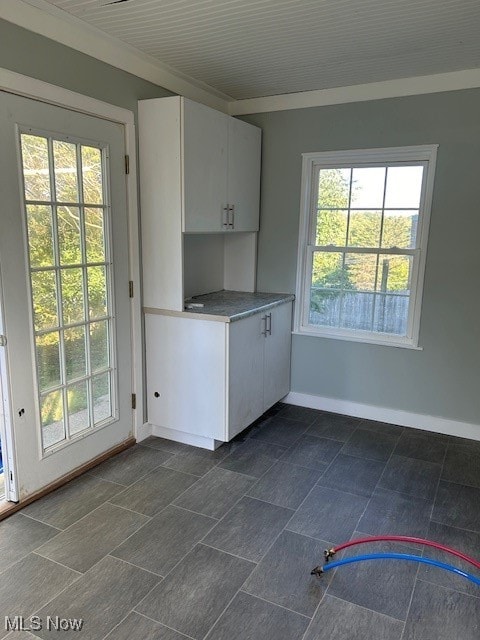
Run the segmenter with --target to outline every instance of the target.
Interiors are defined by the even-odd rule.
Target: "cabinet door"
[[[292,314],[292,302],[274,308],[267,312],[267,315],[271,313],[271,320],[268,319],[267,325],[271,330],[271,334],[267,335],[265,342],[264,383],[264,410],[266,410],[287,394],[290,389],[291,332]]]
[[[183,122],[184,130],[183,153],[184,227],[184,232],[218,232],[226,230],[223,225],[223,208],[227,204],[228,116],[222,113],[185,99],[184,103]]]
[[[234,231],[257,231],[259,227],[259,220],[261,153],[261,129],[234,118],[230,118],[228,124],[228,203],[234,206]]]
[[[148,421],[152,424],[178,431],[220,440],[226,440],[226,342],[225,323],[167,316],[147,314],[145,318],[146,338],[146,366]]]
[[[229,324],[229,383],[228,387],[229,395],[229,418],[228,439],[232,438],[259,417],[263,412],[264,338],[262,334],[264,314],[258,314]]]

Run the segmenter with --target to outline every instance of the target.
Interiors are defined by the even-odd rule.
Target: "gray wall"
[[[8,22],[0,19],[0,67],[42,80],[127,109],[137,112],[137,100],[172,95],[171,92],[114,67]]]
[[[293,340],[292,391],[313,394],[480,424],[480,89],[254,115],[243,118],[263,128],[263,163],[261,228],[259,240],[258,290],[295,292],[302,152],[426,144],[439,144],[420,333],[421,351],[296,335]]]

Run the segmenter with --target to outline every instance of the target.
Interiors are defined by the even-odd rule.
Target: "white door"
[[[261,155],[261,129],[234,118],[229,118],[228,123],[228,203],[234,206],[234,231],[258,231],[259,227]]]
[[[290,390],[291,333],[292,323],[292,302],[273,307],[267,314],[267,335],[265,343],[264,380],[264,410],[266,410],[287,394]]]
[[[130,317],[128,247],[124,141],[125,133],[122,125],[25,98],[0,92],[0,209],[1,217],[0,254],[8,364],[19,498],[24,498],[124,440],[132,434]]]
[[[223,208],[227,203],[227,174],[228,116],[212,109],[185,99],[183,116],[184,130],[184,190],[185,232],[219,232],[227,230],[223,225]]]
[[[232,438],[259,417],[263,412],[263,381],[265,330],[265,314],[256,314],[229,324],[229,428],[228,439]]]

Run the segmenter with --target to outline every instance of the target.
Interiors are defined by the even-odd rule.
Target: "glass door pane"
[[[109,194],[105,191],[107,154],[97,146],[30,132],[20,134],[25,209],[29,251],[30,283],[31,287],[39,410],[44,451],[95,428],[112,422],[115,417],[115,396],[114,353],[112,338],[114,334],[112,266],[109,247],[110,225]]]

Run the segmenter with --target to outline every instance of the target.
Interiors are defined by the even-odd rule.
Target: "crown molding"
[[[434,75],[422,76],[334,88],[239,100],[229,102],[229,115],[243,115],[331,105],[382,99],[475,88],[480,87],[480,69],[471,69]]]
[[[0,0],[0,18],[67,46],[171,91],[227,113],[231,97],[160,62],[154,58],[92,26],[43,0]]]

